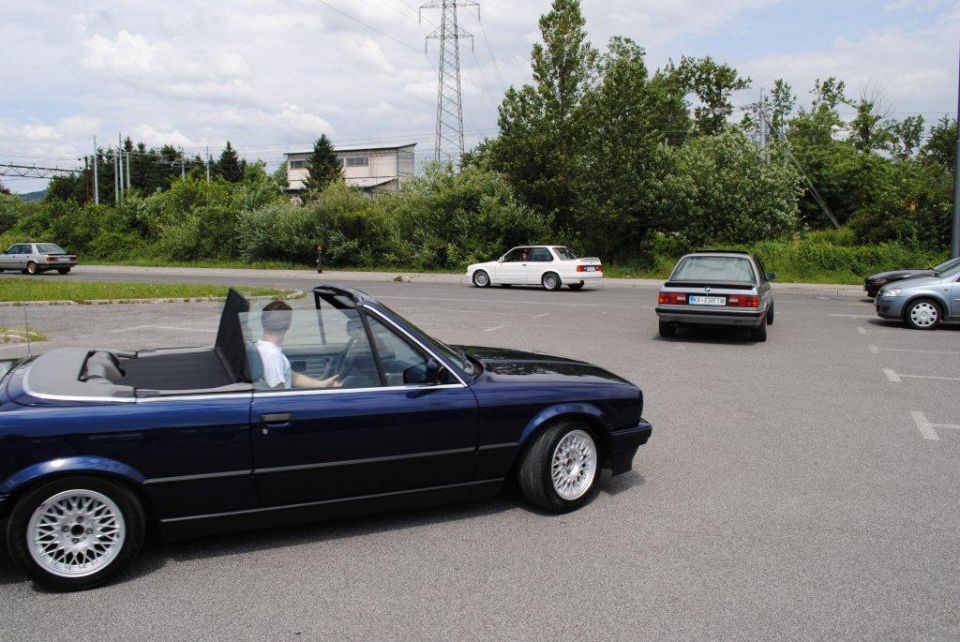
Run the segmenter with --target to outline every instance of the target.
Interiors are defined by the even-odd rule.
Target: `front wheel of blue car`
[[[566,420],[556,423],[538,435],[522,461],[519,472],[519,484],[526,498],[540,508],[553,512],[566,512],[574,510],[587,503],[595,492],[599,474],[600,455],[597,445],[588,428],[579,422]]]
[[[7,540],[11,557],[24,573],[40,585],[56,590],[82,590],[102,584],[122,570],[139,552],[144,538],[145,520],[142,506],[135,495],[125,487],[102,479],[90,477],[67,477],[39,486],[28,492],[15,504],[8,523]]]

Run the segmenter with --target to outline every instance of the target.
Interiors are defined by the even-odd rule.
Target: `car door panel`
[[[265,507],[321,501],[418,489],[467,482],[472,479],[478,435],[477,405],[473,392],[459,384],[454,386],[385,388],[350,390],[345,389],[302,393],[298,391],[259,393],[254,396],[252,420],[258,424],[253,439],[255,473],[260,499]],[[289,419],[270,425],[266,421],[277,417]]]

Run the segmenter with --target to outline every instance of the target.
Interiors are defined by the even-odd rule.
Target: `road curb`
[[[52,306],[74,306],[128,304],[134,305],[141,304],[155,304],[225,302],[226,296],[212,296],[210,297],[175,297],[144,299],[103,299],[79,301],[64,300],[42,301],[8,301],[0,302],[0,307]],[[302,290],[294,290],[282,298],[286,300],[302,299],[307,294]],[[265,295],[245,297],[248,301],[260,301],[273,300],[277,297]]]

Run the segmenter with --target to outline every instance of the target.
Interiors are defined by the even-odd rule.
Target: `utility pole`
[[[130,160],[131,152],[126,152],[126,172],[125,170],[126,178],[126,188],[129,189],[131,188],[131,179],[130,164]]]
[[[957,134],[955,164],[954,207],[952,233],[951,237],[952,241],[952,257],[960,257],[960,69],[958,69],[958,105]]]
[[[479,4],[472,0],[431,0],[420,7],[420,12],[424,9],[439,9],[441,13],[440,25],[426,37],[427,41],[434,39],[439,40],[439,53],[437,111],[435,133],[435,160],[439,162],[449,162],[458,168],[464,151],[462,100],[460,69],[460,40],[469,37],[473,48],[473,36],[458,26],[458,7],[477,7],[477,15],[479,20]]]
[[[114,165],[114,175],[115,197],[115,204],[118,204],[120,199],[119,182],[119,156],[115,152],[113,161]]]
[[[206,147],[206,180],[208,184],[210,181],[210,160],[209,146]]]
[[[99,194],[98,173],[99,157],[96,140],[96,135],[93,138],[93,171],[94,193],[94,199],[95,205],[99,205]]]
[[[124,195],[124,190],[125,186],[123,170],[124,168],[124,160],[121,134],[118,133],[118,177],[120,198],[122,199]]]
[[[181,180],[185,180],[185,159],[181,157]]]

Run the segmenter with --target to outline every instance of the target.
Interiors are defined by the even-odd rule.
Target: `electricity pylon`
[[[460,72],[460,39],[470,38],[473,47],[473,36],[458,26],[458,7],[477,7],[479,19],[479,4],[471,0],[432,0],[420,7],[421,12],[425,9],[439,9],[441,13],[440,25],[426,37],[428,41],[432,39],[439,40],[439,57],[436,130],[435,135],[435,160],[444,163],[449,162],[458,168],[464,151],[462,100]]]

